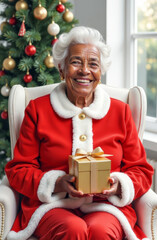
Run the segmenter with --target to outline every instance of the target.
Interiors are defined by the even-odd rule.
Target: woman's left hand
[[[114,177],[110,178],[109,177],[109,181],[111,186],[109,190],[103,190],[103,192],[99,194],[94,194],[94,195],[99,197],[106,198],[113,195],[117,195],[117,196],[121,197],[121,186],[119,181],[118,178]]]

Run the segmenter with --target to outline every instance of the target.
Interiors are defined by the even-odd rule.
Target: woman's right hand
[[[75,179],[75,177],[71,175],[67,174],[66,175],[59,177],[56,181],[55,186],[54,193],[62,192],[66,192],[73,196],[74,197],[81,197],[85,194],[82,193],[84,192],[78,191],[73,187],[72,183],[74,183]]]

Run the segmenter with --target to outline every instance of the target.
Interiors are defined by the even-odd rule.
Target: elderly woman
[[[28,239],[32,234],[41,240],[57,239],[61,240],[78,239],[82,240],[121,239],[126,238],[130,240],[144,239],[146,237],[136,225],[136,215],[132,207],[132,202],[150,189],[153,169],[146,161],[146,155],[142,144],[139,139],[129,106],[121,101],[110,98],[101,85],[101,74],[105,73],[109,65],[109,49],[98,31],[87,27],[75,27],[68,33],[62,34],[53,48],[54,62],[60,73],[61,80],[65,80],[54,89],[51,94],[32,100],[26,108],[25,115],[14,153],[14,159],[8,163],[5,170],[11,186],[22,195],[20,211],[11,231],[8,235],[9,240],[20,239]],[[76,148],[82,148],[87,151],[91,151],[99,146],[107,153],[111,154],[111,173],[110,180],[111,188],[99,194],[86,195],[74,188],[75,177],[68,174],[68,156],[75,153]]]

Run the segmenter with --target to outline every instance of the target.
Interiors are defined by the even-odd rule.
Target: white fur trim
[[[50,95],[50,99],[52,106],[54,110],[60,117],[65,118],[71,118],[77,115],[83,111],[85,114],[92,118],[96,119],[100,119],[104,117],[107,113],[109,109],[110,105],[110,98],[109,96],[100,84],[96,87],[94,94],[94,99],[93,103],[89,106],[82,109],[76,106],[70,102],[66,95],[66,83],[64,82],[62,83],[61,83],[54,89]]]
[[[85,117],[87,118],[83,119],[84,120],[79,119],[78,115],[72,118],[73,128],[73,139],[72,150],[72,154],[74,155],[77,148],[81,148],[87,151],[87,152],[91,152],[93,149],[93,134],[92,123],[92,119],[87,116]],[[87,140],[85,141],[80,141],[80,139],[79,139],[82,134],[85,134],[87,138]]]
[[[60,199],[65,197],[66,195],[67,194],[63,192],[59,193],[55,193],[54,195],[54,189],[57,178],[66,174],[64,171],[56,170],[51,170],[44,174],[41,180],[40,181],[37,192],[38,197],[41,202],[47,203],[51,203],[52,201],[56,201]]]
[[[114,205],[119,207],[123,207],[130,204],[133,201],[135,192],[134,190],[134,186],[132,181],[130,177],[126,174],[121,172],[114,172],[112,173],[111,173],[110,177],[117,177],[119,179],[121,186],[121,198],[115,195],[108,197],[108,201],[112,203]]]
[[[83,111],[90,117],[94,119],[102,119],[108,113],[110,106],[110,97],[106,91],[104,89],[102,84],[99,84],[96,88],[94,94],[94,100],[90,106],[88,107],[83,108]]]
[[[12,231],[9,232],[7,236],[7,240],[25,240],[27,239],[33,234],[39,223],[39,222],[44,215],[46,213],[52,209],[57,208],[65,208],[72,209],[79,208],[82,204],[90,202],[89,201],[88,197],[83,198],[71,199],[61,199],[58,201],[53,202],[48,204],[42,204],[33,214],[26,228],[18,232]]]
[[[44,216],[44,214],[54,208],[60,208],[75,209],[80,207],[81,211],[85,213],[91,212],[102,211],[110,213],[116,217],[118,219],[122,226],[126,236],[128,240],[139,240],[135,235],[127,219],[123,213],[120,210],[113,206],[108,204],[100,203],[92,203],[92,197],[85,197],[81,198],[74,198],[70,199],[70,198],[65,199],[61,199],[57,201],[47,204],[42,204],[33,214],[26,228],[18,232],[11,231],[7,236],[7,240],[25,240],[29,238],[34,232],[39,223],[40,219]],[[150,240],[146,238],[142,240]]]
[[[66,86],[65,82],[62,82],[54,89],[53,90],[51,94],[50,93],[50,98],[51,104],[54,110],[60,117],[65,118],[71,118],[76,115],[80,113],[81,111],[81,109],[72,104],[69,100],[66,95]]]
[[[84,213],[93,212],[102,211],[110,213],[116,217],[119,221],[120,222],[123,229],[128,240],[139,240],[136,236],[131,227],[127,219],[123,213],[117,208],[111,205],[102,203],[93,203],[89,204],[85,204],[80,207],[81,211],[86,212]]]

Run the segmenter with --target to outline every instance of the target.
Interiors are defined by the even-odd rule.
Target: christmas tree
[[[1,31],[0,40],[0,116],[0,179],[4,173],[4,166],[11,156],[8,120],[8,115],[7,111],[8,107],[8,99],[10,90],[13,85],[18,84],[28,87],[38,86],[55,83],[59,81],[59,74],[53,63],[52,48],[61,33],[67,32],[78,22],[74,17],[71,11],[72,5],[68,0],[61,0],[60,2],[56,0],[10,0],[1,0],[1,7],[3,4],[3,9],[0,13],[1,18],[3,19],[0,26]]]

